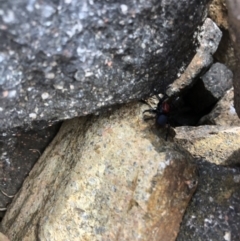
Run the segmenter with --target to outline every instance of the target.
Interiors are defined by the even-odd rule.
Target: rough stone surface
[[[5,211],[6,207],[11,201],[13,197],[19,190],[25,178],[28,174],[35,163],[39,158],[44,150],[57,133],[60,127],[60,124],[56,124],[42,129],[40,125],[39,125],[33,130],[24,131],[26,130],[21,128],[16,128],[11,131],[3,132],[0,136],[0,218],[4,213],[1,211]]]
[[[200,75],[208,67],[212,64],[213,60],[212,56],[216,51],[222,36],[222,34],[220,30],[217,26],[211,19],[207,18],[204,23],[202,27],[201,32],[199,39],[200,46],[198,47],[196,55],[194,57],[184,72],[174,83],[170,85],[166,92],[169,97],[179,95],[184,91],[186,91],[186,87],[191,87],[196,79],[196,77]]]
[[[234,105],[237,113],[240,118],[240,70],[239,65],[240,67],[240,21],[239,17],[240,11],[240,2],[235,0],[227,0],[228,14],[229,25],[229,29],[231,34],[231,37],[235,51],[237,61],[236,66],[234,73],[233,83],[234,87]]]
[[[239,157],[240,135],[240,127],[211,126],[188,127],[187,126],[183,127],[179,127],[175,128],[175,134],[174,141],[190,152],[193,156],[203,158],[211,162],[216,164],[227,165],[234,165],[240,163]]]
[[[201,162],[198,164],[199,178],[199,184],[196,192],[193,197],[191,202],[186,211],[180,230],[177,241],[220,241],[240,241],[240,234],[239,230],[240,222],[240,172],[239,168],[232,168],[214,165],[207,162]]]
[[[183,213],[196,187],[197,181],[195,166],[191,162],[192,158],[190,154],[173,143],[164,141],[165,131],[157,128],[154,124],[154,120],[144,121],[142,112],[149,107],[139,103],[135,103],[116,109],[112,112],[98,117],[82,117],[65,122],[57,136],[38,161],[25,181],[23,186],[10,206],[1,224],[1,229],[12,241],[41,240],[92,240],[125,240],[155,240],[174,241],[178,232]]]
[[[126,102],[132,99],[139,99],[151,93],[153,89],[162,90],[175,79],[179,70],[190,62],[196,49],[197,35],[197,29],[202,23],[206,16],[206,6],[207,0],[200,1],[196,0],[187,1],[183,0],[158,1],[154,0],[144,1],[129,0],[131,1],[55,0],[12,0],[1,2],[0,21],[0,39],[1,43],[0,54],[1,69],[0,94],[1,101],[0,110],[0,130],[10,127],[22,126],[26,124],[31,124],[33,120],[57,121],[96,112],[103,107],[108,107],[116,103]]]
[[[201,118],[198,124],[201,125],[212,125],[231,126],[240,126],[240,120],[237,115],[234,106],[233,101],[234,95],[233,88],[232,88],[226,92],[224,96],[215,106],[211,112],[207,115]]]
[[[227,12],[226,0],[212,0],[209,5],[208,8],[208,14],[211,19],[221,28],[227,30],[228,28],[228,16]]]
[[[202,112],[206,110],[216,104],[219,99],[223,97],[226,91],[232,87],[232,81],[233,75],[231,70],[230,70],[224,65],[220,63],[216,63],[211,66],[211,67],[197,82],[189,92],[185,98],[187,98],[193,109],[197,112]]]
[[[229,69],[224,65],[220,63],[216,63],[212,65],[209,71],[204,74],[201,78],[207,90],[211,92],[216,99],[217,99],[221,98],[224,94],[226,90],[230,89],[232,86],[232,79],[233,75],[231,70]]]
[[[0,241],[10,241],[5,235],[0,232]]]

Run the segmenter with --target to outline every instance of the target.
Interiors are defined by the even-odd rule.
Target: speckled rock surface
[[[240,241],[240,235],[239,231],[240,221],[240,172],[239,168],[232,168],[219,166],[206,162],[201,162],[198,164],[199,176],[199,184],[196,193],[195,193],[183,219],[178,237],[176,241],[227,241]]]
[[[234,106],[233,102],[234,92],[232,87],[231,89],[227,91],[222,99],[220,100],[209,114],[201,118],[199,122],[200,126],[202,124],[216,125],[227,126],[240,126],[240,120],[237,115]]]
[[[201,1],[195,0],[186,1],[182,0],[158,1],[153,0],[143,1],[125,1],[61,0],[57,1],[53,0],[11,0],[1,2],[0,21],[0,39],[1,43],[0,56],[1,67],[0,94],[1,101],[0,110],[0,130],[10,127],[20,126],[41,120],[50,121],[67,119],[88,114],[117,103],[127,102],[131,99],[138,99],[151,93],[155,87],[159,91],[175,79],[179,70],[189,63],[195,52],[197,39],[197,29],[202,23],[206,15],[206,0]]]
[[[196,187],[197,181],[195,166],[192,162],[191,155],[173,143],[164,141],[165,131],[155,127],[154,120],[143,121],[142,111],[149,107],[139,103],[135,103],[116,109],[112,112],[98,117],[83,117],[65,122],[57,136],[34,167],[19,193],[18,193],[6,214],[1,224],[1,231],[7,235],[12,241],[43,240],[59,241],[64,240],[118,240],[122,241],[143,240],[175,241],[183,213]]]
[[[186,69],[178,79],[174,81],[174,83],[169,86],[166,92],[168,96],[175,96],[186,90],[186,88],[191,86],[199,75],[211,65],[213,61],[213,55],[217,49],[222,36],[222,34],[220,30],[217,26],[211,19],[207,18],[204,23],[201,29],[201,33],[199,36],[199,42],[200,44],[194,57]]]
[[[209,126],[205,126],[193,127],[184,126],[175,128],[175,134],[174,141],[190,152],[193,156],[203,158],[210,162],[217,164],[226,165],[235,165],[240,163],[239,157],[240,137],[240,127],[216,126]]]
[[[208,91],[211,91],[212,95],[218,100],[219,99],[223,96],[226,91],[232,87],[232,82],[233,74],[231,70],[227,68],[224,64],[218,63],[214,63],[211,67],[201,78]]]

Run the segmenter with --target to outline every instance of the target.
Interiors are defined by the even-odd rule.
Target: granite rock
[[[144,121],[142,113],[148,106],[138,103],[133,103],[120,108],[116,107],[113,112],[96,117],[83,117],[64,122],[57,136],[38,161],[26,179],[20,192],[16,195],[3,220],[0,228],[12,241],[57,240],[120,240],[125,241],[139,240],[144,241],[153,240],[175,241],[183,214],[196,188],[197,178],[195,166],[189,153],[177,145],[164,140],[165,132],[154,125],[154,120]]]
[[[206,162],[202,161],[198,162],[199,182],[198,188],[192,199],[190,204],[187,209],[176,241],[191,241],[195,240],[202,241],[236,241],[240,240],[239,226],[240,224],[240,184],[239,186],[240,178],[240,172],[239,168],[228,167],[220,166]]]
[[[33,121],[58,121],[97,112],[99,110],[117,103],[127,102],[132,99],[139,99],[150,94],[155,89],[160,92],[175,79],[180,68],[184,68],[191,60],[196,49],[198,30],[206,16],[206,8],[207,0],[200,1],[196,0],[144,1],[131,0],[127,2],[123,1],[73,0],[33,0],[1,1],[0,22],[0,39],[1,43],[0,54],[0,73],[2,77],[0,81],[0,130],[27,125],[31,125]]]
[[[232,126],[234,127],[224,126],[220,126],[207,125],[203,126],[195,127],[184,126],[175,128],[175,134],[174,141],[190,152],[194,157],[198,158],[202,158],[212,163],[220,165],[239,165],[239,161],[240,131],[240,127]]]

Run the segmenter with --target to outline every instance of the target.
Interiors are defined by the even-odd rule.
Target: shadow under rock
[[[40,123],[36,123],[34,127],[36,129],[27,131],[24,129],[16,128],[0,133],[0,200],[0,222],[5,213],[5,210],[12,200],[14,196],[20,189],[25,178],[29,173],[34,165],[41,155],[45,149],[56,135],[62,123],[58,123],[47,127]]]

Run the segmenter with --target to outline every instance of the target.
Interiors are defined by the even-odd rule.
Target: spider
[[[158,101],[159,101],[156,108],[154,110],[153,108],[145,110],[143,113],[149,112],[150,113],[154,113],[155,115],[157,125],[162,126],[160,127],[165,127],[167,124],[167,130],[165,140],[167,141],[168,136],[170,127],[169,120],[170,104],[169,106],[168,100],[168,96],[166,95],[165,94],[162,98],[157,95]]]

